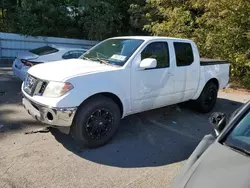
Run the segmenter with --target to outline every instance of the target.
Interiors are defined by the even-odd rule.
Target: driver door
[[[138,55],[133,62],[131,70],[131,90],[132,104],[131,104],[133,112],[139,112],[164,106],[170,104],[175,101],[170,97],[173,95],[174,83],[174,74],[173,76],[170,60],[171,58],[169,54],[169,47],[167,42],[158,41],[160,42],[153,42],[147,45]],[[146,58],[153,58],[157,60],[157,67],[150,69],[143,69],[139,66],[141,61]]]

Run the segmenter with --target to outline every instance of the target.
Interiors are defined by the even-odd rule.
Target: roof
[[[158,39],[162,39],[175,40],[190,41],[192,40],[180,38],[169,37],[157,36],[122,36],[120,37],[114,37],[114,39],[135,39],[148,41],[149,40]]]

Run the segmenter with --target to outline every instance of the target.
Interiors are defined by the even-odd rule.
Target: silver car
[[[185,164],[180,173],[174,181],[171,188],[250,188],[250,114],[250,101],[249,101],[234,113],[227,124],[227,120],[226,115],[222,113],[214,113],[210,119],[215,128],[216,136],[210,135],[205,136]]]
[[[87,51],[87,49],[75,48],[64,47],[48,46],[44,46],[37,48],[20,54],[16,57],[13,63],[12,68],[14,76],[18,78],[23,81],[25,80],[27,73],[27,72],[30,67],[40,63],[51,62],[66,59],[71,59],[78,58],[82,55]]]

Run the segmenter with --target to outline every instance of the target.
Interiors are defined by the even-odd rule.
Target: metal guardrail
[[[19,35],[20,34],[8,33],[4,33],[0,32],[0,59],[5,59],[4,62],[6,61],[8,62],[17,56],[17,54],[21,52],[30,50],[39,47],[46,45],[51,45],[68,47],[77,48],[84,48],[88,49],[92,47],[99,42],[95,41],[94,41],[75,39],[64,38],[50,37],[45,37],[39,36],[35,37]],[[0,61],[1,64],[4,61]]]

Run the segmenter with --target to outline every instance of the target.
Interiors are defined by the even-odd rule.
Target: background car
[[[189,158],[182,169],[180,173],[173,182],[172,188],[203,188],[222,187],[233,188],[237,187],[242,188],[246,188],[250,187],[249,171],[250,167],[250,101],[244,105],[233,113],[228,124],[226,123],[227,119],[225,113],[214,113],[211,117],[211,123],[214,125],[216,137],[211,134],[204,137],[203,139]]]
[[[13,63],[12,68],[14,76],[24,81],[26,77],[28,69],[32,66],[42,63],[47,62],[56,61],[65,59],[69,59],[78,58],[87,51],[87,49],[62,47],[47,46],[43,46],[20,54],[16,57]]]

